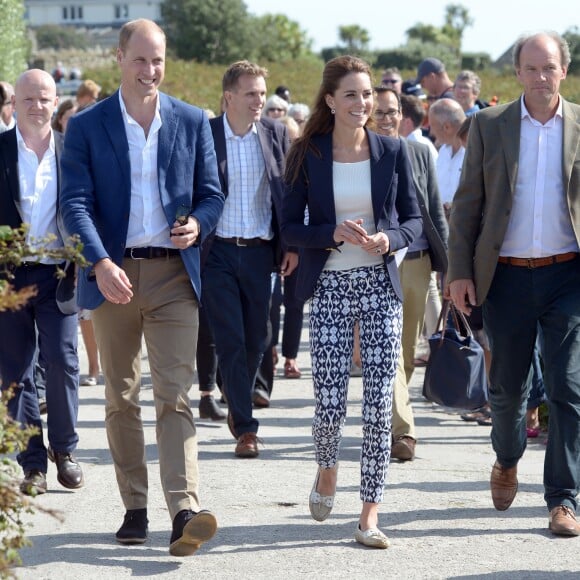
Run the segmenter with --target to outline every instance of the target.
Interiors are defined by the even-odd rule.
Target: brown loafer
[[[518,487],[517,472],[517,466],[506,468],[502,466],[496,461],[492,469],[490,480],[491,493],[494,506],[498,511],[505,511],[510,507],[516,495]]]
[[[256,433],[244,433],[238,437],[238,438],[235,450],[235,456],[242,458],[253,458],[258,457],[259,453],[258,446],[258,439]]]
[[[564,505],[560,505],[550,510],[549,523],[549,528],[554,535],[573,536],[580,536],[580,524],[576,519],[575,515],[572,509]]]
[[[415,452],[416,440],[409,436],[405,435],[403,436],[397,437],[392,446],[391,453],[391,458],[401,461],[412,461],[415,456]]]

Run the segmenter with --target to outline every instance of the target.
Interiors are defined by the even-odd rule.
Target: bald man
[[[3,390],[15,384],[14,396],[8,403],[9,414],[23,425],[36,427],[38,431],[17,458],[24,471],[24,479],[20,487],[23,493],[33,495],[45,493],[47,489],[46,477],[48,458],[56,463],[59,483],[70,490],[83,486],[83,473],[72,454],[78,443],[77,426],[79,366],[77,352],[77,316],[75,311],[61,312],[56,299],[58,279],[55,274],[60,261],[44,257],[39,261],[26,261],[12,270],[14,277],[10,281],[17,290],[33,285],[38,291],[21,310],[0,313],[0,377]],[[25,223],[29,225],[28,243],[51,234],[55,241],[42,246],[49,248],[63,247],[66,235],[57,222],[57,205],[59,182],[58,162],[62,146],[62,136],[51,129],[50,122],[58,101],[54,79],[44,71],[33,69],[22,74],[17,81],[12,101],[17,115],[16,126],[0,135],[0,223],[16,228]],[[46,394],[48,410],[48,450],[44,443],[37,395],[34,382],[34,365],[37,340],[35,327],[38,329],[38,342],[42,358],[46,363]]]

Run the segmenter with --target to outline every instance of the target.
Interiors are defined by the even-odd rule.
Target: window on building
[[[118,4],[114,6],[114,9],[115,19],[119,20],[120,19],[127,19],[129,16],[129,9],[128,4]]]
[[[67,5],[62,7],[62,20],[67,21],[82,20],[84,17],[83,10],[83,6],[79,5]]]

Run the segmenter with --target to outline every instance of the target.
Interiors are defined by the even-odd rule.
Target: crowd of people
[[[148,535],[148,477],[140,402],[142,342],[146,345],[151,372],[162,487],[171,519],[170,554],[190,556],[217,533],[216,515],[201,507],[196,430],[188,393],[198,371],[200,417],[227,421],[239,459],[260,455],[259,422],[253,409],[270,405],[281,325],[285,378],[301,379],[297,361],[305,302],[309,302],[309,331],[314,399],[313,435],[316,469],[308,503],[313,520],[326,521],[334,507],[349,379],[355,362],[360,366],[363,386],[359,516],[353,538],[364,546],[382,549],[391,544],[378,525],[389,460],[413,461],[418,440],[408,386],[417,363],[417,343],[433,332],[444,296],[469,317],[488,353],[489,407],[476,412],[489,420],[495,460],[489,483],[495,509],[508,510],[518,491],[517,467],[542,399],[548,401],[550,415],[544,482],[550,529],[555,535],[580,536],[576,513],[580,479],[580,180],[578,154],[580,108],[559,95],[571,60],[567,43],[551,31],[521,36],[514,46],[514,69],[523,89],[520,99],[493,107],[480,100],[481,81],[473,71],[461,71],[452,83],[441,60],[429,57],[420,63],[416,78],[404,83],[398,68],[387,68],[377,86],[368,63],[355,56],[339,56],[327,62],[312,106],[292,102],[290,88],[281,85],[268,97],[266,68],[242,59],[223,72],[221,113],[216,116],[161,92],[166,52],[165,32],[152,21],[139,18],[121,27],[116,59],[122,75],[119,91],[98,102],[98,85],[85,80],[76,99],[58,103],[54,76],[35,68],[21,74],[14,87],[1,82],[3,132],[0,136],[0,224],[29,224],[31,240],[53,234],[56,248],[72,233],[79,235],[89,266],[76,272],[76,308],[63,308],[54,260],[27,261],[12,269],[11,283],[18,289],[34,284],[38,292],[22,310],[0,313],[0,373],[2,388],[17,385],[8,410],[16,420],[39,429],[17,457],[24,473],[21,492],[32,495],[45,493],[48,460],[56,464],[59,484],[74,490],[85,484],[82,468],[76,459],[79,374],[77,339],[79,320],[89,359],[89,373],[81,384],[94,385],[104,376],[108,443],[125,512],[115,538],[122,544],[144,544]],[[44,442],[38,392],[39,374],[45,383],[48,445]]]

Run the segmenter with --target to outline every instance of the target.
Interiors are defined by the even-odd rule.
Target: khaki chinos
[[[191,283],[180,256],[162,258],[137,260],[125,257],[122,266],[131,282],[134,295],[128,305],[118,305],[106,302],[93,311],[93,322],[106,384],[106,430],[122,500],[127,510],[147,507],[148,484],[145,443],[139,401],[141,382],[141,349],[144,336],[150,364],[156,416],[156,431],[162,487],[173,519],[180,510],[188,509],[199,512],[197,449],[196,430],[187,393],[193,382],[198,322],[198,305]]]
[[[417,343],[423,326],[428,287],[431,274],[431,260],[428,252],[424,250],[424,256],[412,259],[405,258],[399,268],[399,272],[403,294],[403,320],[402,345],[393,392],[393,437],[408,436],[416,439],[414,418],[410,400],[408,388],[414,368],[413,362]]]

